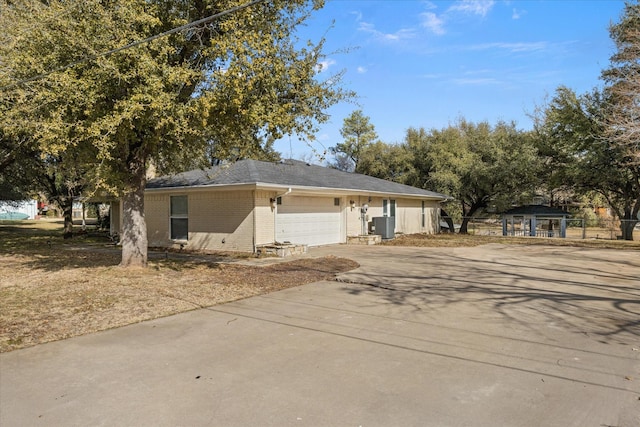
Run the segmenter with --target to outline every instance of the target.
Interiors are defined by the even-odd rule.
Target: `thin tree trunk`
[[[441,217],[447,224],[449,228],[449,233],[455,233],[455,231],[454,224],[452,219],[445,210],[441,208]]]
[[[63,211],[64,226],[63,227],[63,239],[69,239],[73,237],[73,198],[62,198],[60,201],[61,207]]]
[[[466,213],[463,205],[463,216],[461,226],[458,234],[468,234],[468,224],[471,218],[475,213],[479,209],[486,206],[482,203],[474,203]]]
[[[144,191],[146,184],[146,180],[144,167],[138,167],[136,171],[132,175],[132,189],[122,198],[123,208],[123,224],[121,240],[122,248],[122,257],[120,266],[125,267],[141,267],[143,268],[147,266],[147,255],[148,245],[146,221],[144,214]]]

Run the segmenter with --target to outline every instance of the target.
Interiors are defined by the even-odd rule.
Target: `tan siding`
[[[413,199],[389,198],[396,201],[396,214],[395,229],[396,233],[412,234],[413,233],[434,233],[438,231],[438,203],[434,201],[425,201],[425,227],[422,227],[422,201]],[[347,208],[347,236],[353,236],[361,234],[361,218],[360,209],[363,204],[367,203],[369,207],[366,215],[367,219],[367,226],[370,227],[374,217],[379,217],[383,216],[383,197],[373,197],[370,202],[367,197],[356,197],[348,199],[356,201],[356,206],[352,211],[350,207]]]
[[[253,241],[253,191],[227,192],[198,192],[192,191],[187,193],[188,197],[188,216],[189,238],[187,242],[187,248],[191,250],[223,250],[249,252],[253,252],[254,248]],[[177,243],[170,241],[170,195],[182,195],[186,193],[171,192],[163,194],[154,193],[145,195],[145,209],[149,242],[149,246],[166,247],[173,246]]]
[[[425,227],[422,226],[422,201],[410,199],[397,199],[396,216],[396,232],[405,234],[422,233],[432,234],[436,232],[438,221],[437,217],[438,211],[438,204],[433,201],[425,201]]]
[[[168,195],[153,195],[145,194],[145,215],[147,226],[149,246],[154,247],[164,247],[170,245],[169,235],[169,230],[170,200]]]
[[[276,192],[271,192],[257,191],[256,194],[255,220],[256,234],[256,245],[270,244],[275,241],[275,210],[271,205],[270,199],[276,197]]]
[[[421,222],[421,201],[417,200],[401,199],[396,200],[396,212],[395,229],[396,233],[402,233],[407,234],[418,233],[422,231]]]
[[[229,191],[225,192],[194,192],[189,195],[189,240],[188,245],[190,249],[207,250],[224,250],[253,252],[254,248],[253,235],[254,228],[253,219],[253,191]]]
[[[346,219],[345,223],[346,227],[346,236],[357,236],[362,234],[361,211],[362,205],[368,202],[366,198],[355,196],[350,196],[346,198]],[[354,201],[354,208],[351,207],[350,201]]]
[[[440,232],[440,228],[439,223],[440,219],[439,214],[439,209],[440,207],[438,203],[434,201],[426,201],[425,206],[426,226],[424,232],[430,234],[432,234]]]

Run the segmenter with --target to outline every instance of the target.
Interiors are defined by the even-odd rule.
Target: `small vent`
[[[340,198],[334,198],[334,206],[340,206]]]

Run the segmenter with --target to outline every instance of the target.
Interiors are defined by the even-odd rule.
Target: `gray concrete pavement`
[[[321,282],[232,303],[0,355],[0,425],[5,426],[457,426],[601,426],[637,427],[640,423],[640,253],[547,247],[507,247],[491,245],[478,248],[442,249],[337,246],[312,249],[308,256],[336,255],[354,258],[362,267],[341,275],[339,281]]]

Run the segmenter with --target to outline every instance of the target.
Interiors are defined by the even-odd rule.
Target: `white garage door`
[[[289,196],[282,198],[282,204],[277,205],[276,228],[276,241],[281,242],[288,242],[313,246],[341,243],[341,217],[340,206],[336,206],[334,198],[330,197],[299,197]]]

